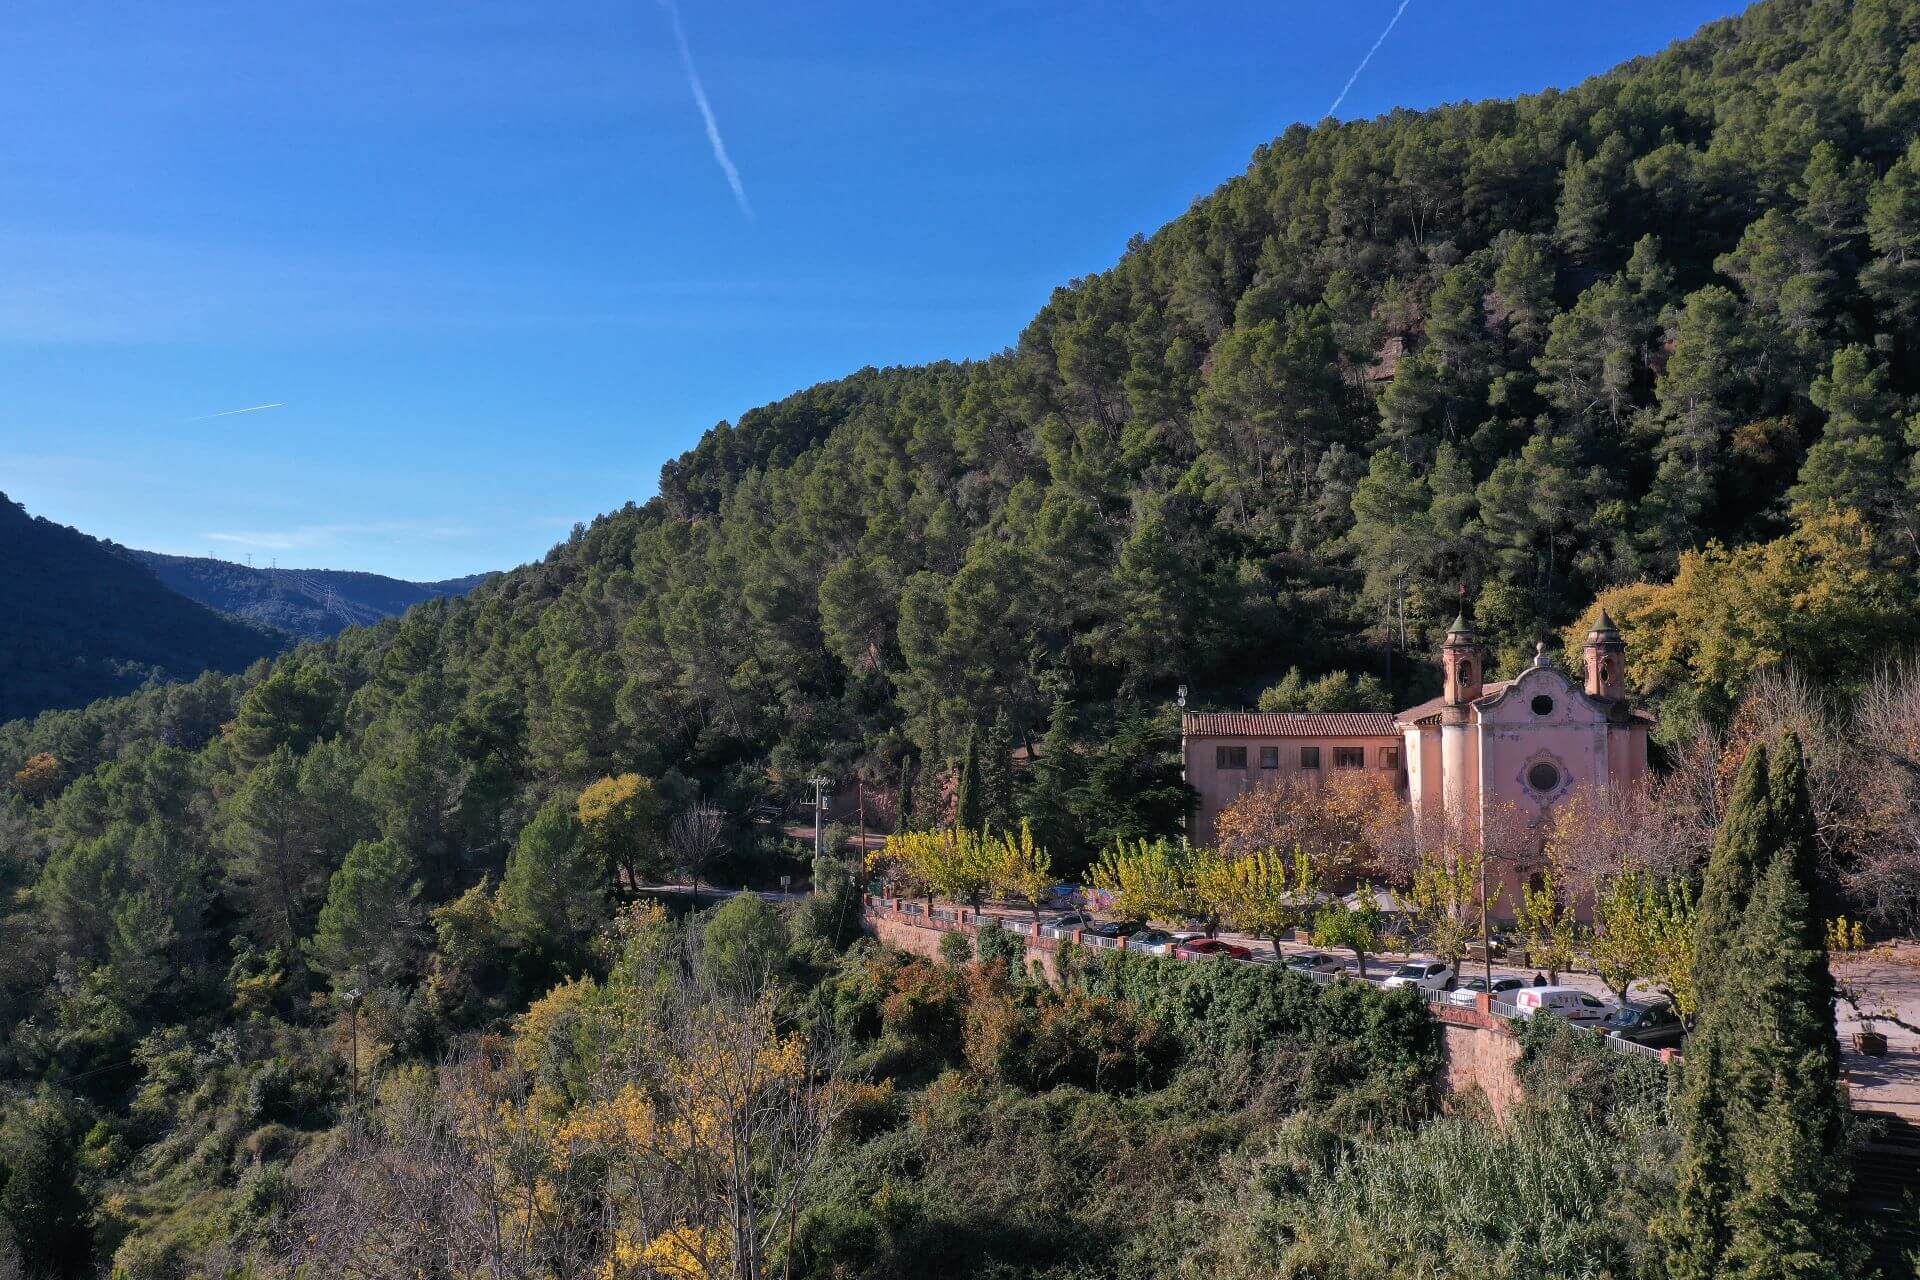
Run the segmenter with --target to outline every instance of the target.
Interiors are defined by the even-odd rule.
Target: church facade
[[[1392,775],[1410,802],[1422,830],[1438,830],[1440,823],[1475,838],[1489,821],[1519,822],[1535,830],[1555,804],[1581,787],[1631,788],[1646,774],[1652,714],[1633,706],[1626,690],[1624,641],[1604,610],[1583,645],[1583,680],[1576,682],[1547,660],[1542,645],[1532,664],[1508,681],[1485,681],[1485,648],[1464,615],[1450,627],[1442,651],[1444,690],[1440,697],[1396,713],[1187,713],[1182,720],[1186,782],[1199,794],[1189,833],[1195,844],[1212,842],[1216,818],[1234,800],[1264,785],[1318,783],[1343,770]]]

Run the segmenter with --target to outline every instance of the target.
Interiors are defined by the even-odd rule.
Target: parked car
[[[1381,984],[1385,988],[1413,987],[1427,991],[1445,991],[1455,975],[1453,967],[1444,961],[1432,960],[1428,961],[1411,961],[1401,965]]]
[[[1089,912],[1082,909],[1069,911],[1052,917],[1046,921],[1049,925],[1065,929],[1086,929],[1100,924],[1096,917]]]
[[[1156,955],[1167,955],[1179,940],[1174,934],[1157,928],[1145,928],[1128,938],[1128,949],[1142,951]]]
[[[1611,1007],[1597,998],[1576,988],[1564,986],[1529,986],[1512,991],[1511,1000],[1522,1017],[1530,1017],[1539,1012],[1547,1012],[1584,1025],[1597,1024],[1607,1016]]]
[[[1250,948],[1215,938],[1198,937],[1180,943],[1174,948],[1173,955],[1186,959],[1200,959],[1222,956],[1245,961],[1251,957]]]
[[[1604,1034],[1654,1048],[1677,1048],[1686,1035],[1684,1025],[1670,1003],[1663,1001],[1630,1001],[1609,1012],[1599,1025]]]
[[[1346,962],[1339,957],[1323,952],[1314,951],[1287,955],[1284,961],[1287,967],[1299,970],[1326,973],[1342,972],[1347,966]]]
[[[1090,935],[1106,938],[1130,937],[1145,927],[1144,922],[1134,921],[1105,921],[1084,928],[1084,932]]]
[[[1449,1003],[1463,1007],[1474,1007],[1477,1003],[1477,996],[1483,991],[1489,991],[1496,1000],[1511,1002],[1513,992],[1525,986],[1525,979],[1515,976],[1495,976],[1490,988],[1484,976],[1462,979],[1449,994]]]

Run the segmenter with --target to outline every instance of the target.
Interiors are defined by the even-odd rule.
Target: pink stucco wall
[[[1214,822],[1220,812],[1242,796],[1266,785],[1310,783],[1317,785],[1337,773],[1351,772],[1399,777],[1405,770],[1405,747],[1399,734],[1361,736],[1189,737],[1184,741],[1186,781],[1199,793],[1189,837],[1195,844],[1210,844],[1214,837]],[[1244,769],[1223,769],[1217,766],[1216,747],[1245,747],[1248,766]],[[1335,765],[1336,748],[1355,748],[1364,752],[1364,765],[1358,769],[1341,769]],[[1301,747],[1318,747],[1321,765],[1317,771],[1301,768]],[[1261,747],[1275,747],[1278,752],[1277,768],[1263,768],[1260,763]],[[1383,747],[1399,753],[1401,759],[1389,766],[1381,765]]]

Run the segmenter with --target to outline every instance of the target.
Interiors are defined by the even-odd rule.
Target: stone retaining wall
[[[1489,1011],[1484,994],[1475,1009],[1436,1004],[1429,1009],[1441,1024],[1446,1062],[1443,1072],[1444,1088],[1453,1095],[1479,1090],[1496,1114],[1504,1117],[1522,1094],[1515,1067],[1520,1047],[1504,1020]],[[870,899],[864,910],[865,930],[888,946],[929,959],[941,960],[940,943],[944,934],[956,931],[970,936],[978,932],[977,914],[965,908],[952,909],[954,920],[907,913],[902,899]],[[1055,958],[1059,944],[1048,936],[1027,936],[1029,963],[1037,962],[1049,978],[1056,978]]]

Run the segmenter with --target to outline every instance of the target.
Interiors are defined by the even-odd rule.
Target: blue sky
[[[1252,149],[1296,121],[1321,118],[1400,0],[1238,3],[681,0],[686,43],[747,204],[743,209],[718,163],[660,0],[119,0],[10,0],[0,28],[0,489],[36,513],[145,549],[436,578],[535,559],[576,520],[653,494],[659,466],[719,419],[859,366],[985,355],[1007,346],[1056,284],[1111,264],[1134,231],[1151,231],[1243,167]],[[1679,0],[1564,4],[1525,0],[1413,0],[1353,87],[1340,117],[1561,86],[1671,42],[1740,6]]]

